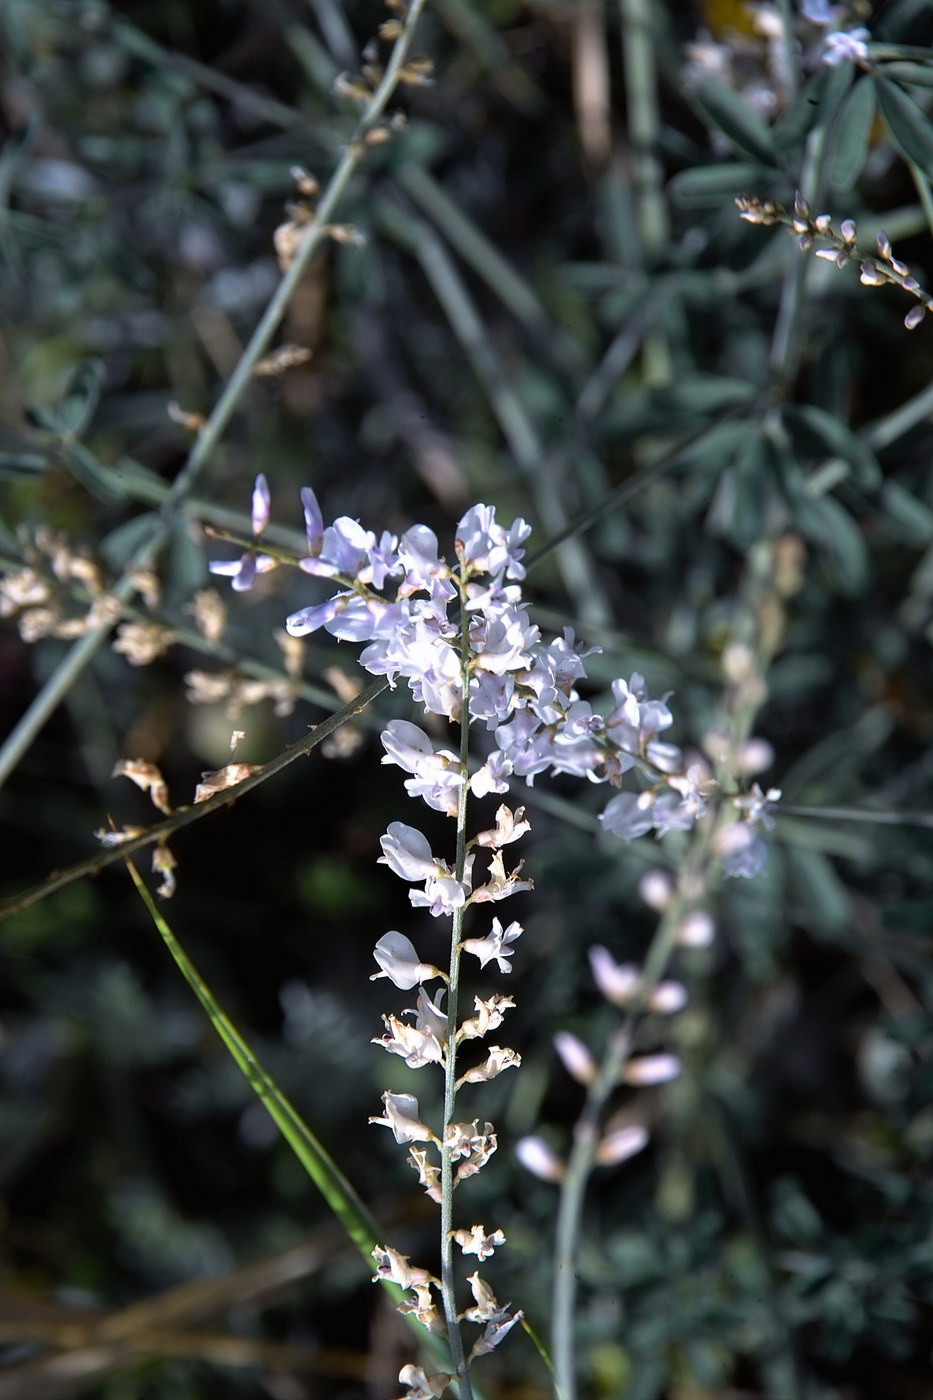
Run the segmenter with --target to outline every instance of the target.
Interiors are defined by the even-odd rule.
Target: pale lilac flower
[[[829,33],[825,36],[822,62],[829,66],[838,66],[845,62],[864,63],[869,59],[867,44],[871,39],[871,32],[866,28],[857,28],[847,31],[840,31]]]
[[[506,974],[512,970],[508,960],[515,951],[507,945],[514,942],[523,932],[522,926],[514,921],[504,930],[498,917],[493,917],[490,934],[484,938],[465,940],[461,945],[462,949],[477,957],[484,968],[491,959],[495,961],[501,973]]]
[[[396,931],[389,931],[375,944],[374,955],[381,971],[371,975],[370,980],[377,980],[381,977],[387,977],[401,990],[409,990],[420,983],[444,975],[436,967],[421,962],[413,945],[408,938]]]
[[[338,594],[323,604],[306,607],[288,616],[285,624],[288,634],[296,637],[312,633],[331,621],[337,615],[342,598],[350,596]]]
[[[585,1085],[591,1084],[596,1076],[596,1064],[589,1049],[577,1036],[565,1031],[559,1031],[553,1036],[555,1048],[567,1072],[579,1083]]]
[[[472,1276],[468,1277],[475,1302],[475,1306],[466,1310],[464,1316],[473,1322],[486,1322],[503,1315],[504,1311],[499,1305],[491,1287],[476,1271]]]
[[[644,902],[651,908],[658,912],[663,912],[670,900],[673,886],[669,872],[658,869],[647,871],[641,878],[638,885],[639,893]]]
[[[411,882],[433,877],[437,872],[440,864],[432,854],[428,840],[422,833],[404,823],[394,822],[389,825],[387,833],[379,839],[384,854],[376,862],[387,864],[392,871],[403,879]]]
[[[413,1268],[407,1254],[401,1254],[390,1246],[376,1245],[372,1252],[375,1263],[375,1271],[373,1278],[374,1284],[387,1277],[401,1288],[413,1288],[417,1284],[429,1284],[434,1281],[425,1268]]]
[[[388,1279],[407,1290],[417,1284],[426,1284],[434,1281],[428,1271],[422,1268],[411,1266],[409,1257],[403,1255],[391,1247],[375,1246],[371,1253],[378,1266],[372,1282]]]
[[[610,1002],[619,1007],[627,1007],[638,997],[641,987],[641,975],[639,969],[631,964],[618,964],[606,948],[598,945],[590,948],[588,954],[594,979],[602,995]]]
[[[512,708],[515,695],[515,677],[508,673],[500,675],[482,670],[471,675],[469,694],[469,709],[471,718],[485,720],[488,729],[494,729],[507,718]]]
[[[374,1037],[372,1043],[379,1045],[391,1053],[399,1055],[410,1068],[417,1069],[432,1063],[443,1063],[445,1042],[433,1033],[401,1021],[395,1015],[382,1015],[387,1034],[381,1037]]]
[[[510,1316],[504,1309],[501,1314],[490,1321],[486,1326],[482,1335],[473,1346],[470,1353],[470,1359],[489,1353],[501,1342],[514,1325],[520,1321],[525,1314],[520,1309]]]
[[[401,720],[392,720],[387,725],[380,738],[387,755],[381,760],[383,764],[395,764],[412,774],[422,771],[426,760],[434,757],[433,742],[426,733],[415,724]]]
[[[319,553],[299,561],[300,567],[310,574],[321,577],[338,577],[366,581],[365,573],[369,564],[370,552],[375,543],[375,537],[372,532],[364,530],[358,522],[348,517],[339,517],[333,524],[324,530]]]
[[[701,910],[695,910],[687,914],[681,922],[677,931],[676,942],[683,947],[703,948],[708,947],[713,943],[715,936],[715,926],[709,914]]]
[[[644,1149],[649,1140],[649,1133],[643,1125],[629,1125],[611,1132],[601,1139],[595,1150],[595,1160],[602,1165],[616,1165],[620,1164]]]
[[[258,573],[267,572],[276,567],[277,561],[269,556],[256,554],[253,550],[247,550],[238,561],[214,561],[208,564],[209,572],[219,576],[230,577],[233,589],[237,591],[247,591],[252,588]],[[251,520],[253,536],[258,540],[269,524],[271,499],[266,476],[261,473],[256,476],[251,503]]]
[[[391,1129],[398,1143],[426,1141],[436,1141],[436,1137],[431,1131],[418,1117],[419,1107],[417,1098],[408,1094],[394,1094],[386,1091],[382,1096],[385,1112],[384,1116],[371,1116],[368,1121],[372,1124],[384,1125]]]
[[[448,577],[449,568],[445,560],[439,556],[437,537],[431,529],[422,525],[414,525],[402,536],[398,548],[398,561],[405,571],[405,577],[400,587],[400,597],[421,590],[430,592],[434,579]]]
[[[668,1015],[675,1014],[684,1008],[688,1001],[688,994],[686,988],[681,983],[671,980],[660,982],[647,999],[647,1005],[649,1009],[657,1014]]]
[[[842,11],[842,6],[830,3],[830,0],[802,0],[800,11],[802,16],[810,23],[816,26],[824,27],[834,22]]]
[[[770,787],[765,793],[757,783],[746,793],[733,799],[733,805],[743,812],[747,821],[752,825],[760,821],[766,830],[772,830],[774,826],[773,811],[782,794],[780,789]]]
[[[458,807],[458,795],[464,781],[458,756],[451,751],[441,750],[435,753],[430,738],[419,727],[406,721],[395,720],[390,721],[380,738],[386,751],[383,763],[393,763],[414,775],[403,783],[410,796],[419,797],[434,809],[455,817]]]
[[[470,779],[470,790],[477,799],[493,793],[502,794],[508,790],[508,780],[512,773],[512,762],[497,749],[484,764]]]
[[[716,842],[716,849],[727,876],[749,878],[758,874],[763,868],[767,858],[767,847],[764,841],[756,835],[750,824],[737,821],[719,833]]]
[[[515,1148],[516,1155],[523,1166],[530,1172],[542,1180],[555,1183],[560,1182],[566,1174],[565,1165],[543,1139],[537,1136],[525,1136],[518,1141]]]
[[[309,557],[316,558],[320,554],[323,544],[323,517],[315,494],[311,488],[302,488],[300,495],[304,514],[305,524],[309,547]]]
[[[268,526],[270,518],[271,498],[269,487],[265,475],[261,473],[256,476],[251,503],[251,520],[253,536],[258,537],[262,535]]]
[[[459,1229],[451,1232],[451,1236],[459,1245],[464,1254],[475,1254],[480,1260],[491,1256],[496,1248],[502,1246],[506,1241],[505,1236],[502,1230],[498,1229],[487,1235],[482,1225],[475,1225],[468,1229]]]
[[[611,799],[604,811],[599,818],[605,830],[625,841],[629,841],[647,833],[654,825],[653,808],[655,804],[653,794],[646,792],[640,794],[624,792]]]
[[[529,536],[531,529],[523,519],[517,518],[507,532],[496,522],[494,507],[478,505],[471,508],[462,518],[457,527],[456,536],[456,550],[459,558],[474,573],[497,575],[504,572],[506,577],[518,580],[524,579],[525,571],[520,562],[524,555],[521,545]]]
[[[677,793],[672,791],[660,792],[651,809],[653,825],[660,837],[671,831],[686,831],[692,829],[698,813],[695,806],[690,800],[681,800]]]
[[[413,1364],[407,1364],[401,1368],[398,1378],[400,1382],[408,1387],[408,1394],[398,1400],[434,1400],[442,1395],[454,1377],[447,1373],[437,1373],[429,1376],[422,1368]]]
[[[681,1066],[679,1059],[671,1053],[639,1056],[629,1060],[623,1070],[624,1083],[638,1087],[653,1086],[669,1082],[680,1074]]]
[[[209,572],[219,576],[230,577],[232,586],[235,591],[247,591],[252,588],[258,574],[268,572],[276,567],[277,561],[270,556],[247,551],[238,561],[211,561],[208,565]]]
[[[423,891],[410,890],[409,899],[413,907],[426,907],[433,917],[450,916],[455,909],[463,907],[466,901],[468,891],[464,883],[457,881],[451,874],[439,872],[428,877]]]
[[[299,636],[308,634],[323,627],[339,640],[346,640],[359,643],[371,637],[383,607],[379,601],[366,599],[353,592],[344,592],[337,594],[325,603],[300,610],[286,618],[286,629],[291,636]]]
[[[419,991],[416,1008],[404,1014],[415,1014],[417,1029],[423,1033],[434,1036],[442,1046],[446,1048],[448,1037],[448,1017],[441,1007],[440,1002],[444,995],[444,989],[439,990],[436,1003],[422,987]]]
[[[481,1064],[466,1071],[456,1082],[457,1089],[468,1083],[488,1082],[509,1068],[520,1067],[522,1060],[520,1054],[510,1048],[491,1045],[488,1049],[487,1057]]]

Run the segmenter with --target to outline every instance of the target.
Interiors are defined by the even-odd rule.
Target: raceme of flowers
[[[478,1270],[468,1278],[475,1305],[458,1313],[451,1267],[454,1245],[482,1262],[505,1242],[503,1231],[479,1225],[449,1229],[453,1190],[481,1170],[498,1147],[492,1122],[456,1119],[459,1091],[521,1065],[518,1053],[495,1043],[463,1070],[458,1053],[498,1030],[515,1001],[502,993],[473,997],[472,1013],[458,1022],[461,957],[476,958],[482,969],[508,975],[522,926],[494,917],[476,936],[462,937],[466,909],[531,889],[518,864],[507,869],[505,850],[529,831],[523,808],[500,803],[493,826],[466,839],[467,798],[506,794],[512,780],[560,772],[620,787],[625,773],[636,770],[642,787],[613,796],[601,817],[604,828],[623,839],[690,828],[717,795],[705,770],[684,767],[680,750],[660,737],[673,721],[666,699],[650,700],[641,675],[612,682],[612,707],[602,716],[578,692],[586,656],[569,630],[545,643],[522,601],[524,545],[531,529],[521,518],[504,528],[489,505],[474,505],[457,524],[454,563],[440,556],[434,531],[417,524],[400,536],[376,535],[345,516],[325,528],[316,496],[309,488],[301,493],[309,548],[300,568],[338,587],[330,597],[290,615],[285,628],[295,638],[324,628],[337,638],[362,644],[361,665],[394,685],[401,676],[424,712],[487,731],[489,754],[471,773],[462,752],[437,746],[424,728],[406,720],[390,720],[381,736],[385,763],[403,769],[407,793],[458,822],[457,856],[453,864],[437,855],[419,828],[395,820],[382,837],[380,862],[409,885],[412,906],[453,921],[448,971],[421,958],[411,940],[395,929],[383,935],[373,948],[379,977],[416,996],[415,1006],[383,1016],[384,1034],[374,1041],[413,1069],[436,1068],[444,1073],[445,1120],[437,1132],[424,1120],[417,1096],[385,1091],[382,1114],[371,1118],[409,1148],[409,1158],[427,1195],[442,1208],[442,1279],[387,1246],[375,1248],[376,1280],[392,1280],[408,1295],[399,1307],[431,1332],[448,1337],[455,1374],[406,1366],[400,1374],[410,1400],[441,1395],[455,1377],[468,1397],[470,1361],[496,1347],[523,1315],[501,1306]],[[766,850],[753,827],[770,824],[770,807],[780,794],[756,789],[731,801],[735,820],[723,829],[718,851],[728,872],[749,876],[762,866]],[[639,993],[635,970],[615,967],[607,950],[596,949],[593,968],[610,1000]],[[277,561],[251,547],[239,560],[210,566],[243,591]],[[636,1057],[627,1069],[628,1083],[662,1083],[678,1072],[674,1056]],[[648,1140],[643,1128],[609,1134],[597,1158],[608,1164],[622,1162]],[[557,1050],[582,1083],[596,1070],[585,1046],[565,1034]],[[252,523],[255,544],[269,524],[270,497],[262,475],[254,487]],[[656,988],[657,1010],[679,1011],[686,994],[673,982]],[[459,1334],[464,1320],[483,1329],[467,1355]],[[531,1169],[540,1147],[526,1141],[521,1157]],[[431,981],[443,984],[432,996],[425,988]]]
[[[285,620],[288,633],[298,638],[323,628],[338,639],[364,644],[359,663],[372,674],[406,679],[414,699],[427,712],[457,720],[462,700],[459,621],[461,605],[466,613],[469,642],[468,708],[471,720],[487,727],[495,747],[469,779],[459,771],[459,760],[400,722],[391,728],[386,760],[407,770],[406,790],[440,812],[454,813],[460,784],[467,781],[473,797],[506,793],[511,779],[565,773],[619,788],[624,774],[636,769],[641,790],[621,792],[610,800],[600,819],[605,830],[627,841],[644,834],[689,829],[721,795],[703,767],[683,770],[681,750],[660,738],[673,722],[666,696],[652,701],[640,674],[612,682],[612,705],[604,716],[576,691],[577,682],[586,679],[585,658],[601,648],[580,649],[571,629],[545,643],[522,601],[523,559],[530,528],[520,517],[507,528],[496,522],[494,507],[477,504],[457,524],[454,564],[439,555],[437,536],[428,526],[414,525],[399,538],[385,531],[378,537],[347,516],[326,527],[313,490],[301,492],[309,550],[298,566],[311,575],[340,585],[330,598],[297,611]],[[745,804],[734,798],[738,831],[722,845],[721,861],[728,875],[751,876],[763,868],[767,849],[757,832],[741,829],[768,823],[771,806],[781,794],[772,788],[764,801]],[[443,871],[424,868],[425,890],[412,893],[412,902],[444,915],[470,892],[455,890]],[[250,548],[239,561],[211,563],[211,572],[231,576],[235,588],[244,590],[278,561]],[[253,491],[253,524],[257,542],[269,519],[269,490],[261,474]]]

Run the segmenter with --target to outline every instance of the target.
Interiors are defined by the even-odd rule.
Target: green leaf
[[[105,503],[112,503],[124,499],[125,492],[110,470],[97,460],[95,455],[82,443],[76,441],[67,446],[63,454],[64,462],[79,483],[95,497]]]
[[[926,64],[905,61],[886,63],[878,72],[878,76],[903,84],[925,87],[933,87],[933,64]]]
[[[36,452],[9,450],[0,450],[0,477],[7,479],[13,479],[25,476],[37,475],[46,469],[48,462],[46,454]]]
[[[787,887],[791,894],[795,911],[808,928],[832,932],[844,930],[851,921],[851,897],[829,859],[813,849],[787,847],[784,852],[787,863]]]
[[[867,547],[861,531],[849,513],[832,496],[825,496],[815,501],[799,501],[796,508],[796,523],[805,537],[825,550],[829,567],[841,592],[849,597],[863,592],[869,579],[870,569]]]
[[[705,79],[697,85],[694,94],[697,103],[711,122],[741,149],[769,166],[775,166],[778,162],[776,147],[771,132],[750,105],[733,89],[710,79]]]
[[[897,85],[881,77],[876,77],[875,81],[880,109],[894,141],[907,161],[914,163],[929,177],[933,179],[933,128],[929,119],[909,96]]]
[[[897,527],[899,535],[909,543],[918,546],[924,546],[933,541],[933,510],[896,481],[888,479],[882,487],[880,497],[884,512]]]
[[[132,862],[127,859],[126,864],[134,884],[167,949],[244,1078],[248,1083],[360,1254],[367,1269],[372,1268],[372,1250],[376,1244],[386,1240],[385,1234],[336,1163],[258,1059],[249,1044],[223,1010],[178,941]],[[449,1365],[446,1345],[437,1337],[424,1335],[415,1319],[411,1317],[410,1322],[435,1362]],[[398,1284],[383,1280],[383,1285],[397,1304],[404,1295]]]
[[[737,453],[734,465],[735,491],[730,536],[740,549],[748,549],[761,535],[765,508],[776,473],[775,453],[771,438],[756,430]]]
[[[147,511],[135,516],[119,525],[101,541],[100,550],[102,556],[112,569],[123,569],[142,546],[151,538],[159,519],[157,513]]]
[[[104,362],[98,358],[88,358],[76,367],[58,404],[56,412],[60,432],[79,438],[86,429],[92,418],[98,404],[106,373]]]
[[[875,113],[875,88],[868,78],[856,83],[848,95],[834,123],[830,139],[830,151],[827,168],[830,181],[837,190],[851,188],[858,179],[868,154],[870,134]]]
[[[821,455],[841,458],[851,466],[853,481],[862,489],[875,489],[881,481],[881,471],[875,455],[859,436],[833,415],[814,405],[786,405],[782,415],[795,446],[802,456],[817,457]]]
[[[822,66],[805,85],[795,100],[772,128],[772,138],[779,151],[788,151],[800,146],[813,128],[819,123],[828,121],[846,96],[853,77],[851,65],[843,64],[836,67]]]
[[[743,193],[761,194],[774,180],[774,168],[758,163],[736,162],[715,164],[679,171],[668,183],[668,193],[674,202],[683,206],[716,206],[733,196]]]
[[[732,459],[737,450],[746,440],[749,430],[747,423],[735,420],[722,423],[713,427],[693,446],[684,450],[681,454],[681,460],[687,470],[699,473],[709,470],[717,470]]]

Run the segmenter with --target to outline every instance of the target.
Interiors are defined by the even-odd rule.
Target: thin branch
[[[382,79],[365,108],[312,217],[290,267],[277,288],[240,359],[164,501],[151,536],[132,557],[112,592],[123,603],[135,592],[133,578],[137,570],[149,566],[175,526],[183,502],[221,438],[252,381],[256,365],[268,349],[290,301],[310,261],[327,234],[329,222],[354,173],[366,154],[365,137],[377,125],[397,85],[425,0],[412,0],[402,33],[396,41]],[[72,647],[0,749],[0,787],[16,767],[44,725],[110,633],[110,622],[91,630]]]
[[[358,715],[389,686],[387,680],[379,679],[372,683],[348,704],[315,727],[312,733],[293,744],[234,787],[225,790],[194,806],[181,808],[170,817],[115,846],[99,852],[92,857],[53,875],[39,885],[0,903],[0,921],[28,909],[52,893],[88,875],[94,875],[111,864],[147,846],[170,839],[178,831],[224,807],[275,775],[297,759],[309,753],[344,723]]]

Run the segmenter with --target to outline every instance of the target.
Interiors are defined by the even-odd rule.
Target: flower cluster
[[[529,619],[521,588],[529,526],[520,518],[505,528],[488,505],[473,506],[457,524],[454,562],[441,557],[433,530],[417,524],[400,536],[375,534],[346,516],[326,527],[313,490],[301,491],[309,553],[297,562],[304,572],[337,588],[330,596],[287,617],[286,632],[295,639],[323,628],[339,640],[361,644],[360,665],[394,685],[403,678],[422,711],[460,725],[459,751],[441,746],[418,724],[395,718],[382,730],[383,762],[402,769],[407,793],[457,822],[456,858],[439,857],[418,827],[394,820],[382,837],[380,863],[409,885],[411,905],[452,921],[448,969],[422,958],[409,937],[393,929],[375,944],[376,974],[406,993],[418,988],[414,1007],[383,1015],[384,1034],[374,1041],[412,1070],[433,1068],[444,1074],[444,1122],[432,1129],[413,1093],[384,1092],[382,1114],[371,1118],[404,1144],[424,1190],[449,1222],[453,1189],[481,1170],[498,1146],[493,1123],[457,1115],[458,1093],[521,1064],[512,1048],[487,1043],[481,1058],[469,1053],[500,1027],[514,1000],[499,993],[473,998],[471,1015],[459,1019],[461,960],[466,957],[508,976],[522,926],[493,916],[484,930],[464,937],[467,911],[532,888],[505,851],[529,830],[523,808],[500,803],[494,825],[467,838],[468,799],[506,793],[517,779],[531,785],[539,774],[567,774],[620,788],[625,774],[637,774],[639,789],[614,795],[602,815],[603,829],[623,839],[688,829],[715,804],[732,803],[720,854],[727,873],[750,875],[764,862],[764,846],[751,828],[769,823],[776,790],[725,798],[702,763],[685,768],[681,751],[663,737],[674,721],[666,697],[650,699],[642,675],[614,680],[605,714],[579,693],[587,656],[570,629],[547,642]],[[461,1393],[469,1396],[469,1362],[498,1344],[522,1315],[502,1306],[478,1272],[468,1279],[475,1305],[458,1313],[452,1274],[453,1245],[483,1261],[504,1241],[503,1233],[477,1224],[458,1230],[442,1227],[440,1280],[390,1248],[376,1248],[377,1279],[391,1279],[408,1294],[400,1309],[448,1340]],[[254,549],[269,517],[269,490],[260,476],[253,495],[253,545],[240,560],[217,567],[243,590],[276,561]],[[638,977],[597,950],[594,970],[609,999],[638,994]],[[413,1397],[440,1395],[455,1375],[405,1367],[401,1377]],[[660,1083],[677,1071],[671,1056],[634,1059],[627,1069],[630,1083]],[[601,1149],[600,1161],[621,1161],[647,1140],[641,1128],[613,1135]],[[565,1035],[558,1047],[572,1071],[585,1083],[596,1071],[585,1047]],[[651,1009],[675,1011],[685,999],[677,984],[660,984],[647,999]],[[485,758],[470,771],[467,732],[473,726],[485,737]],[[464,1320],[483,1327],[468,1356],[459,1335]],[[431,981],[443,984],[432,996],[425,988]]]
[[[437,750],[416,726],[398,721],[389,727],[385,762],[396,763],[410,774],[405,788],[435,809],[453,815],[463,782],[474,797],[505,793],[514,778],[531,785],[538,774],[567,774],[619,787],[625,774],[637,768],[642,790],[613,797],[601,818],[605,830],[627,841],[646,833],[689,829],[721,795],[697,768],[684,772],[681,750],[661,738],[673,721],[666,697],[650,699],[641,674],[612,682],[612,705],[604,716],[578,693],[577,683],[586,679],[585,659],[600,648],[581,649],[569,627],[558,637],[544,642],[522,599],[524,545],[531,529],[521,517],[507,528],[497,522],[493,507],[477,504],[464,515],[457,527],[454,565],[439,554],[436,534],[424,525],[414,525],[399,538],[385,531],[378,537],[351,518],[341,517],[326,527],[313,490],[301,491],[309,551],[298,563],[305,572],[340,585],[330,599],[298,610],[286,619],[287,633],[298,638],[323,628],[339,640],[363,644],[359,662],[371,674],[406,680],[415,701],[427,712],[457,721],[465,701],[470,721],[486,727],[494,746],[482,765],[467,778],[452,751]],[[396,832],[383,856],[396,872],[422,870],[403,877],[427,882],[411,902],[445,914],[467,895],[453,888],[450,873],[434,867],[421,847],[409,848]],[[276,561],[249,553],[240,561],[211,568],[234,575],[234,586],[243,589]],[[755,874],[763,861],[762,843],[745,840],[758,859],[724,863],[728,874]],[[254,494],[254,532],[258,535],[268,519],[268,492],[260,476]],[[467,635],[468,666],[461,665],[461,614]],[[756,817],[737,808],[743,824],[753,824]]]
[[[816,242],[815,255],[843,269],[852,259],[858,259],[861,284],[873,287],[895,285],[916,298],[918,303],[904,317],[905,329],[915,329],[933,306],[933,300],[904,262],[894,257],[890,241],[883,230],[878,230],[873,253],[857,247],[857,229],[854,219],[843,219],[836,231],[828,214],[814,214],[799,191],[795,197],[793,214],[775,201],[763,201],[754,196],[742,195],[734,200],[745,222],[768,226],[782,223],[795,238],[802,251],[809,251]]]

